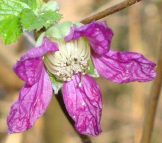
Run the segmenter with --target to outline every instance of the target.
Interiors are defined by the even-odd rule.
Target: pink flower
[[[102,104],[102,100],[101,93],[97,84],[90,74],[90,62],[94,64],[91,65],[94,66],[100,76],[116,83],[126,83],[135,81],[144,82],[153,80],[155,77],[155,64],[146,59],[143,55],[131,52],[116,52],[110,50],[111,42],[113,34],[111,29],[103,22],[93,22],[93,23],[79,27],[72,27],[71,33],[63,40],[55,40],[51,41],[47,38],[44,39],[43,43],[40,47],[32,49],[18,61],[14,69],[15,73],[25,82],[25,86],[21,89],[19,99],[12,107],[7,121],[9,129],[9,133],[23,132],[31,128],[35,122],[46,110],[52,97],[52,85],[54,84],[50,79],[50,77],[55,77],[59,81],[63,83],[62,90],[64,102],[67,110],[72,119],[74,120],[77,131],[82,134],[95,136],[101,132],[100,122],[101,118]]]

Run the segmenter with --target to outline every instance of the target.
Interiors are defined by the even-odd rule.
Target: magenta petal
[[[95,67],[100,75],[103,77],[116,83],[126,83],[136,81],[143,82],[150,81],[154,79],[156,75],[155,71],[155,67],[156,65],[152,62],[148,60],[142,55],[137,53],[129,52],[118,52],[110,51],[104,55],[100,56],[94,54],[93,56],[93,60]]]
[[[81,37],[85,37],[89,40],[92,50],[96,53],[100,55],[105,53],[106,52],[110,49],[111,42],[113,34],[112,30],[107,26],[105,22],[93,22],[93,23],[79,27],[73,27],[71,33],[66,37],[65,38],[66,41],[76,40],[80,38]]]
[[[25,60],[33,58],[38,58],[42,57],[46,54],[51,52],[55,52],[59,50],[57,44],[51,41],[47,38],[45,38],[41,46],[37,48],[33,48],[25,55],[21,58],[21,60]]]
[[[41,59],[40,58],[36,58],[34,59],[30,59],[22,61],[18,61],[14,69],[15,73],[19,76],[19,78],[25,81],[26,83],[26,85],[31,86],[39,80],[41,71],[42,70],[42,66],[43,64]]]
[[[50,52],[54,52],[58,50],[57,45],[54,43],[50,41],[46,38],[45,38],[43,43],[40,47],[32,49],[18,61],[14,68],[15,73],[19,76],[18,77],[26,82],[26,84],[31,86],[32,85],[38,81],[42,66],[42,56]]]
[[[40,74],[40,78],[38,82],[36,83],[31,87],[26,86],[21,89],[18,101],[11,107],[10,113],[7,120],[9,133],[16,133],[25,131],[31,128],[37,119],[42,116],[43,113],[45,112],[50,101],[52,96],[52,86],[49,78],[48,75],[45,70],[43,66]]]
[[[65,105],[68,112],[72,119],[74,120],[76,129],[79,133],[87,135],[91,135],[95,136],[99,134],[101,132],[100,121],[102,109],[102,103],[101,94],[98,86],[94,79],[87,75],[84,76],[76,75],[73,78],[73,80],[68,82],[64,83],[63,88],[63,96]]]

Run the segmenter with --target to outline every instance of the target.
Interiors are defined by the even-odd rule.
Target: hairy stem
[[[88,17],[83,19],[82,21],[81,19],[81,23],[86,24],[87,24],[94,21],[99,20],[109,15],[113,14],[122,10],[138,2],[143,1],[141,0],[125,0],[121,2],[110,7],[109,7],[106,9],[93,15],[89,16]]]
[[[146,112],[144,120],[144,124],[142,136],[141,141],[141,143],[150,143],[151,141],[151,137],[153,130],[155,117],[156,115],[156,113],[158,102],[160,95],[162,83],[162,33],[161,35],[160,46],[159,50],[158,54],[159,52],[157,67],[157,77],[154,81],[152,85],[152,86],[149,97],[148,98],[148,102],[146,108]]]

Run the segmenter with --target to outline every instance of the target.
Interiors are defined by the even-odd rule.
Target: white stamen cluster
[[[63,40],[59,41],[55,41],[57,42],[60,50],[52,54],[47,54],[44,58],[44,62],[46,67],[48,71],[54,75],[58,80],[65,81],[69,81],[71,80],[73,75],[79,73],[83,73],[83,75],[88,68],[88,62],[90,58],[90,48],[88,42],[83,38],[78,39],[80,40],[76,40],[74,41],[65,43]]]

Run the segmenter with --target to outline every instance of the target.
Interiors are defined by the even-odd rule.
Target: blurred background
[[[23,84],[17,77],[12,70],[13,66],[23,53],[24,54],[31,46],[30,37],[26,36],[22,37],[18,43],[10,46],[4,46],[1,40],[0,45],[0,143],[81,143],[79,137],[73,130],[71,126],[67,121],[59,107],[55,98],[54,97],[45,115],[37,121],[34,127],[30,130],[24,133],[20,134],[8,135],[7,132],[6,118],[11,105],[18,97],[19,90]],[[97,137],[91,137],[93,143],[139,143],[144,114],[144,108],[147,103],[147,99],[150,89],[152,83],[134,83],[119,85],[112,83],[103,79],[98,79],[97,81],[103,93],[103,104],[102,123],[101,121],[103,133]],[[138,52],[141,53],[151,60],[156,62],[158,49],[160,44],[160,31],[162,31],[162,0],[148,0],[139,3],[119,12],[109,16],[104,19],[113,30],[114,31],[114,35],[112,47],[113,50],[128,51]],[[122,0],[56,0],[60,5],[62,13],[64,17],[63,21],[71,21],[76,22],[81,20],[85,17],[92,13],[106,8],[115,2],[119,2]],[[156,118],[155,127],[153,134],[152,143],[161,143],[162,127],[162,100],[160,99]]]

